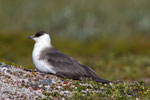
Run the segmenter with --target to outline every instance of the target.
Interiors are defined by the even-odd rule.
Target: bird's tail
[[[103,84],[108,84],[112,81],[105,80],[98,77],[95,78],[95,77],[91,79],[96,80],[94,81],[99,82]]]
[[[84,65],[81,66],[84,67],[87,71],[89,73],[89,77],[93,79],[94,81],[103,83],[104,84],[109,84],[111,81],[106,80],[102,79],[98,76],[96,74],[93,70],[88,67]]]

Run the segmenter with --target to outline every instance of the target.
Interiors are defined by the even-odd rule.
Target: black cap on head
[[[40,31],[36,33],[35,33],[34,37],[39,37],[46,33],[45,31]]]

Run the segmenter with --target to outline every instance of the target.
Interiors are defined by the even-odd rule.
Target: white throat
[[[50,37],[48,34],[44,34],[44,35],[38,38],[34,38],[35,42],[34,47],[32,54],[33,59],[38,58],[40,54],[40,53],[43,49],[49,47],[47,48],[51,48],[52,47]]]

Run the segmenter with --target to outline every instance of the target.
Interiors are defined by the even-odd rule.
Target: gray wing
[[[77,61],[73,58],[62,53],[58,51],[54,50],[52,51],[51,49],[50,52],[45,52],[45,53],[42,57],[41,59],[44,59],[53,66],[54,66],[54,70],[56,71],[56,75],[63,77],[65,77],[75,79],[80,79],[85,77],[89,77],[90,76],[87,70],[90,70],[87,67],[83,66]]]
[[[96,81],[99,82],[106,83],[110,81],[104,80],[102,79],[97,76],[93,70],[86,66],[81,64],[76,60],[75,59],[60,52],[54,49],[52,50],[48,51],[50,52],[45,52],[45,56],[42,57],[42,59],[44,59],[53,66],[54,66],[54,70],[56,71],[56,75],[61,76],[59,77],[64,77],[73,79],[82,80],[87,78],[91,78]]]
[[[54,70],[56,71],[56,75],[63,77],[74,78],[72,79],[77,79],[81,77],[85,77],[89,75],[88,74],[84,67],[81,66],[75,59],[64,54],[60,52],[52,52],[54,53],[49,53],[47,54],[51,57],[50,58],[46,60],[53,66],[54,66]]]

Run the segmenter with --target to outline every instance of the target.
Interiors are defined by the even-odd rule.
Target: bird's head
[[[39,31],[41,32],[38,32],[31,36],[27,37],[27,39],[33,39],[36,43],[39,42],[50,42],[50,35],[44,31]]]

